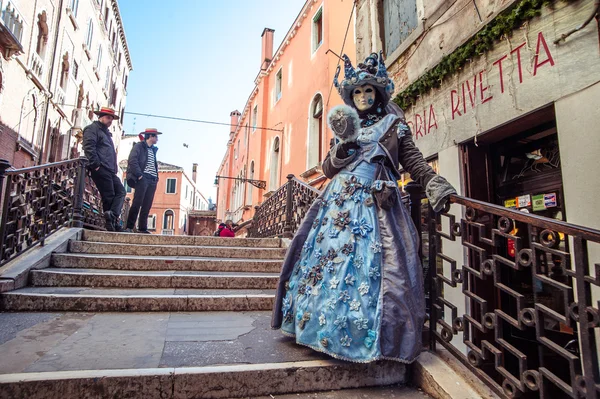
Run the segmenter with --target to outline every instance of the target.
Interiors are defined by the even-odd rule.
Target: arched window
[[[166,210],[164,214],[163,221],[163,230],[174,230],[174,218],[175,216],[173,211],[171,210]]]
[[[276,137],[272,148],[271,154],[270,169],[270,173],[269,190],[271,191],[277,189],[279,185],[279,176],[280,154],[280,141],[279,137]]]
[[[323,146],[323,100],[321,94],[317,94],[313,99],[310,106],[309,113],[308,139],[307,168],[309,169],[319,165],[322,160]]]

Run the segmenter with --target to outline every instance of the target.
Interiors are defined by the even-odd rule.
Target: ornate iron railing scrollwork
[[[264,202],[261,206],[256,208],[252,223],[248,230],[248,236],[256,238],[277,237],[284,237],[291,238],[295,232],[310,207],[314,201],[319,195],[320,191],[295,178],[295,176],[291,174],[287,176],[288,181],[283,185],[268,198]]]
[[[598,360],[600,317],[600,263],[591,263],[589,257],[598,253],[588,251],[588,244],[600,245],[600,231],[522,212],[458,196],[452,196],[449,207],[437,215],[430,210],[430,260],[432,264],[430,286],[433,291],[431,316],[432,350],[438,342],[501,396],[511,398],[520,396],[546,398],[600,398],[600,376]],[[465,259],[454,259],[462,253],[466,254]]]
[[[87,161],[85,157],[27,168],[12,170],[7,170],[10,165],[6,162],[0,162],[0,178],[2,214],[0,230],[0,265],[5,263],[38,244],[42,245],[49,236],[65,226],[86,227],[104,229],[104,218],[102,217],[100,197],[96,187],[89,179],[86,167]]]

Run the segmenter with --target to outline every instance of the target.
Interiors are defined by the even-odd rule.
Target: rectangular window
[[[189,198],[188,197],[188,187],[186,184],[185,191],[185,199]]]
[[[258,107],[256,104],[253,109],[252,116],[252,127],[253,131],[255,131],[257,126],[258,111]]]
[[[166,193],[169,194],[175,194],[176,192],[176,181],[178,181],[174,178],[168,178],[166,182]]]
[[[102,58],[102,47],[100,47],[99,46],[97,59],[96,66],[97,71],[100,71],[100,69]]]
[[[74,16],[77,16],[78,4],[79,0],[72,0],[70,1],[70,5],[69,7],[71,11]]]
[[[416,0],[383,0],[384,30],[384,43],[386,54],[391,55],[402,43],[418,26],[417,9]]]
[[[313,18],[312,31],[312,50],[313,54],[321,45],[323,40],[323,21],[322,14],[323,8],[322,10],[322,6],[317,12]]]
[[[148,221],[147,226],[148,230],[156,230],[156,215],[154,214],[155,215],[151,215],[148,217]]]
[[[276,76],[276,80],[275,91],[276,89],[275,96],[275,100],[277,101],[281,98],[282,94],[282,68],[277,72]]]

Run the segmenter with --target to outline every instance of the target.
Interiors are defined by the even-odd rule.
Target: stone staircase
[[[0,294],[0,324],[14,331],[15,338],[7,341],[0,335],[0,398],[145,398],[243,398],[309,392],[402,384],[407,382],[407,365],[386,361],[358,364],[339,361],[295,344],[294,340],[268,328],[280,269],[286,250],[281,239],[249,239],[107,233],[84,230],[70,241],[66,252],[52,253],[49,268],[32,268],[34,261],[28,260],[24,266],[29,271],[28,286]],[[338,397],[349,397],[343,390]]]
[[[95,312],[204,311],[248,311],[272,309],[278,275],[285,252],[279,239],[226,239],[215,237],[169,236],[105,233],[85,230],[82,241],[71,241],[68,253],[52,255],[51,268],[30,271],[31,286],[6,293],[1,297],[2,309],[10,311],[91,311]]]

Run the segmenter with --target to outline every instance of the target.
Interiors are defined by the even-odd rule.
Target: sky
[[[128,82],[124,126],[125,134],[138,133],[147,128],[156,128],[164,134],[159,137],[157,159],[161,161],[183,167],[191,179],[192,163],[198,163],[198,187],[206,198],[216,201],[215,174],[225,154],[230,127],[177,121],[126,114],[130,112],[229,123],[231,110],[242,111],[254,86],[254,81],[260,69],[261,35],[265,27],[275,29],[274,49],[275,51],[297,16],[306,0],[233,0],[223,1],[201,0],[120,0],[119,5],[133,66]]]

